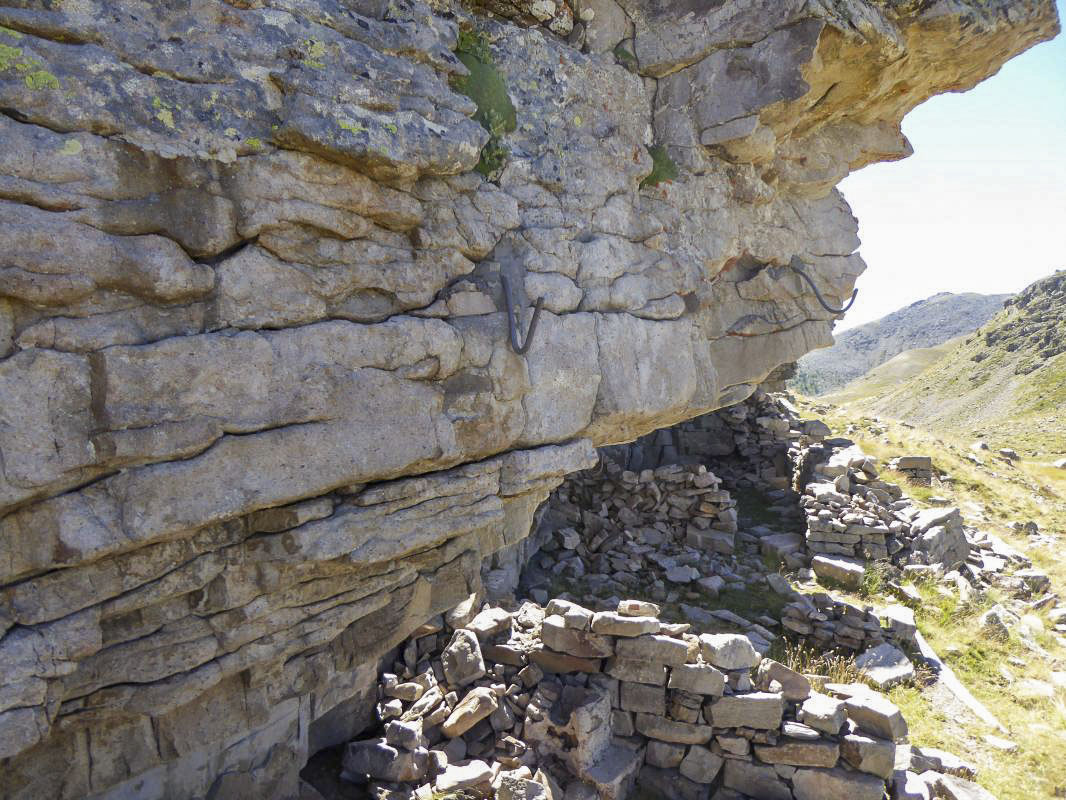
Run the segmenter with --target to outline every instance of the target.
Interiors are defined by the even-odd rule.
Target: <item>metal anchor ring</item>
[[[835,308],[829,305],[824,298],[816,285],[803,268],[803,263],[799,258],[794,256],[790,262],[789,266],[803,278],[813,291],[818,301],[823,308],[829,312],[835,314],[843,314],[851,308],[857,297],[858,289],[854,289],[850,298],[846,305],[840,308]]]
[[[544,298],[540,297],[536,300],[532,317],[523,341],[517,326],[521,323],[520,311],[514,307],[511,292],[510,280],[501,270],[500,279],[502,284],[508,322],[511,348],[517,355],[523,355],[528,351],[532,342],[543,305]]]

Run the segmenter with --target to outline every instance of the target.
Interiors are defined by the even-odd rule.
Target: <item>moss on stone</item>
[[[24,81],[27,87],[32,90],[57,89],[61,88],[60,82],[56,76],[45,70],[41,69],[37,69],[27,73],[24,77]]]
[[[0,43],[0,71],[8,70],[16,65],[16,60],[20,58],[22,54],[21,48],[13,47]]]
[[[454,89],[470,98],[478,106],[474,118],[490,133],[490,139],[483,149],[476,170],[487,177],[493,177],[505,166],[510,151],[503,142],[504,135],[517,129],[517,116],[504,78],[494,64],[488,44],[483,34],[476,31],[461,31],[456,53],[470,74],[453,78],[451,84]]]
[[[647,149],[653,160],[653,171],[641,181],[640,188],[653,187],[663,182],[675,180],[679,175],[679,170],[676,164],[662,145],[656,145]]]

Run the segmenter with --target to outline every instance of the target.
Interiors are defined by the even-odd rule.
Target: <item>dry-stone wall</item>
[[[897,707],[863,685],[827,684],[813,687],[809,678],[759,654],[744,634],[689,634],[689,625],[660,622],[657,604],[623,599],[614,610],[595,612],[576,603],[553,598],[545,607],[526,601],[513,613],[489,605],[478,613],[470,601],[418,630],[391,671],[381,676],[377,717],[383,725],[380,737],[349,742],[343,756],[343,779],[369,783],[372,796],[386,800],[419,800],[465,789],[468,797],[537,800],[625,800],[636,783],[656,797],[691,800],[752,797],[762,800],[881,800],[897,766],[897,744],[906,740],[907,724]]]
[[[492,20],[444,0],[200,0],[190,3],[19,0],[0,4],[0,668],[0,798],[292,798],[307,755],[359,729],[381,653],[479,587],[483,560],[525,538],[538,504],[566,473],[592,466],[592,446],[618,443],[742,399],[774,369],[829,341],[833,319],[789,265],[797,257],[831,303],[847,297],[863,267],[852,213],[833,186],[851,170],[910,152],[898,125],[907,111],[934,93],[968,88],[1059,28],[1052,0],[941,2],[742,2],[682,8],[636,0],[580,5],[540,0],[491,4],[508,21]],[[544,308],[526,354],[508,345],[507,301],[524,308],[540,297]],[[489,95],[515,111],[513,127],[491,114]]]

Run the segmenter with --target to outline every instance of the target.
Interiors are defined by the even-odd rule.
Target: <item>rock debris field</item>
[[[980,618],[982,626],[1017,626],[1019,609],[1054,602],[1045,577],[1001,540],[966,527],[957,509],[917,510],[901,488],[878,480],[878,464],[817,421],[801,420],[785,398],[760,392],[742,404],[680,425],[673,440],[661,431],[631,445],[606,450],[598,467],[571,475],[548,500],[515,596],[483,601],[477,594],[416,630],[379,675],[375,732],[347,743],[341,754],[341,780],[381,800],[456,798],[619,800],[630,797],[735,800],[916,800],[921,797],[984,800],[992,796],[974,782],[977,768],[951,753],[908,745],[908,722],[881,691],[916,679],[916,628],[905,579],[919,576],[961,596],[994,584],[1009,591],[1015,611],[1000,605]],[[746,525],[737,501],[700,459],[686,432],[724,426],[731,428],[734,452],[708,457],[736,485],[759,486],[780,514],[777,524]],[[887,578],[884,589],[902,601],[878,607],[847,602],[816,585],[857,587],[876,559]],[[856,655],[849,683],[798,671],[781,662],[796,652]],[[824,546],[834,522],[845,556]],[[635,472],[623,467],[634,460],[658,465]],[[930,470],[924,456],[915,456],[907,468]]]

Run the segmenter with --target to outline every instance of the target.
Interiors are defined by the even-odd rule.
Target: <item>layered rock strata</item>
[[[788,265],[797,256],[830,301],[846,298],[862,268],[854,219],[833,185],[851,169],[909,152],[898,126],[903,113],[935,92],[967,88],[1058,28],[1052,2],[727,4],[686,13],[634,3],[576,15],[585,37],[566,42],[564,4],[535,4],[507,16],[549,29],[489,21],[443,4],[349,0],[207,0],[186,4],[77,2],[0,4],[0,567],[1,797],[294,797],[296,771],[311,751],[343,739],[362,723],[353,710],[370,687],[377,657],[431,616],[477,588],[484,558],[526,536],[536,506],[564,473],[592,465],[590,444],[617,443],[743,398],[774,368],[829,340],[832,319]],[[473,119],[478,105],[458,90],[470,68],[457,54],[461,26],[506,84],[516,127],[500,139]],[[509,349],[501,274],[508,275],[518,306],[543,296],[544,312],[524,358]],[[675,166],[673,181],[652,182],[651,144]],[[475,170],[489,142],[502,161],[492,182]]]

